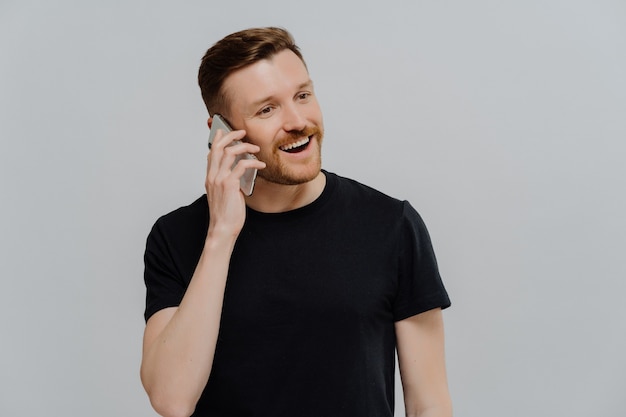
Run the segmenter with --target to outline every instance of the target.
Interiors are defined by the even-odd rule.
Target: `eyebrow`
[[[268,96],[263,98],[255,101],[250,104],[251,107],[256,107],[267,101],[271,101],[274,96],[275,95],[270,95]],[[301,90],[305,88],[312,88],[313,86],[313,81],[310,79],[306,81],[297,86],[297,90]]]

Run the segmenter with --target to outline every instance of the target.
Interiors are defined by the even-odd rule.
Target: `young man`
[[[416,211],[406,202],[395,200],[363,185],[321,170],[322,116],[304,60],[288,31],[276,28],[249,29],[225,37],[206,52],[199,71],[199,83],[212,125],[214,114],[221,114],[235,130],[230,133],[219,131],[208,155],[205,196],[159,219],[149,235],[145,255],[145,278],[147,289],[146,324],[141,371],[142,382],[156,411],[164,416],[336,416],[373,417],[394,416],[394,355],[397,348],[407,415],[441,417],[452,415],[444,362],[444,343],[441,309],[449,306],[449,299],[441,281],[426,228]],[[240,178],[248,167],[259,169],[254,194],[246,197],[240,190]],[[254,153],[258,159],[242,159],[233,166],[237,154]]]

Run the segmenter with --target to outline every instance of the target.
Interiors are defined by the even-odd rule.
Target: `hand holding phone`
[[[247,168],[240,180],[240,188],[245,195],[248,196],[252,195],[257,174],[257,169],[253,168]],[[215,114],[213,117],[212,124],[210,130],[209,140],[208,145],[210,149],[218,129],[223,130],[225,134],[233,130],[221,115]],[[236,156],[233,166],[234,167],[240,159],[257,159],[255,156],[249,153],[244,153]],[[238,139],[226,146],[232,146],[241,143]]]

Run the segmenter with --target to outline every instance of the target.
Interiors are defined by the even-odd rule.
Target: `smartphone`
[[[252,195],[257,174],[257,169],[251,168],[247,168],[240,180],[240,187],[243,193],[247,196]],[[209,138],[208,145],[210,149],[215,136],[219,129],[223,130],[224,134],[233,130],[223,117],[216,113],[213,117]],[[239,160],[244,159],[257,159],[253,154],[245,153],[237,155],[237,156],[233,164],[233,169]],[[237,140],[232,142],[229,146],[235,145],[241,143],[241,141]]]

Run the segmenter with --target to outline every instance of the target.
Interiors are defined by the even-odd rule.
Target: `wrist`
[[[214,249],[220,247],[234,247],[237,238],[239,233],[224,227],[212,227],[210,226],[208,230],[207,235],[205,241],[205,247],[213,248]]]

